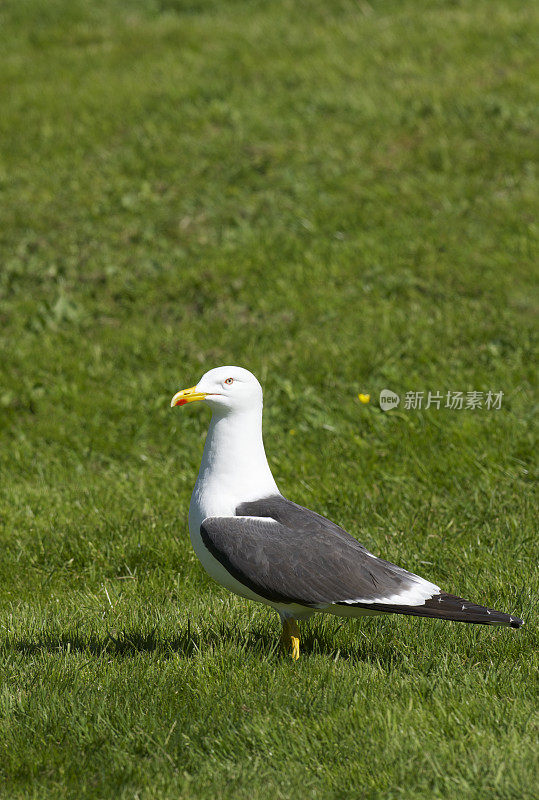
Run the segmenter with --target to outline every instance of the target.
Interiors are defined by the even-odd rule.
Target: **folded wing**
[[[375,557],[343,529],[321,516],[278,495],[239,505],[234,517],[209,517],[202,522],[201,535],[204,545],[234,578],[272,603],[298,604],[317,609],[331,611],[331,606],[345,606],[379,612],[408,614],[490,624],[503,624],[518,627],[521,621],[501,612],[497,612],[442,592],[436,585],[395,565]]]

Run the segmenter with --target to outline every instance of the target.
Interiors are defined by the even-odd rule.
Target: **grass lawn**
[[[531,0],[95,0],[6,0],[0,7],[1,68],[0,159],[0,553],[0,797],[10,800],[215,800],[453,800],[525,800],[537,796],[538,767],[537,504],[533,490],[536,248],[537,11]],[[297,664],[279,654],[276,614],[229,594],[206,577],[189,545],[187,512],[210,413],[199,406],[170,410],[171,395],[220,364],[240,364],[255,372],[265,387],[265,448],[282,493],[340,523],[374,552],[470,599],[523,617],[527,624],[519,631],[396,617],[345,621],[322,616],[303,626],[303,655]],[[379,409],[379,391],[504,391],[501,409]],[[371,404],[360,404],[357,392],[371,392]]]

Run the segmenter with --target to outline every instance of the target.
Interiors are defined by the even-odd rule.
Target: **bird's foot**
[[[289,651],[294,661],[299,660],[300,650],[300,646],[299,629],[295,619],[288,618],[283,621],[283,628],[281,638],[282,647],[285,651]]]

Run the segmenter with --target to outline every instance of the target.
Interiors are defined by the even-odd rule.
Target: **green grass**
[[[198,0],[9,0],[0,7],[1,52],[0,263],[0,499],[0,797],[76,799],[379,800],[532,799],[539,783],[537,692],[537,503],[533,493],[536,245],[536,11],[533,3],[507,0],[279,0],[275,2]],[[226,593],[205,576],[187,540],[187,510],[209,416],[204,408],[168,409],[169,398],[208,369],[227,362],[252,368],[266,387],[265,438],[270,461],[282,493],[338,521],[376,553],[471,599],[523,616],[528,624],[520,632],[404,618],[342,621],[319,617],[304,627],[303,657],[296,665],[279,654],[277,615]],[[501,411],[379,411],[376,399],[382,390],[503,390]],[[359,391],[372,393],[371,405],[359,404]]]

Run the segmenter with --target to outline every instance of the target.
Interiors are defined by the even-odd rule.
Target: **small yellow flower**
[[[370,394],[366,394],[360,393],[359,392],[358,397],[361,403],[365,404],[369,403],[370,399]]]

